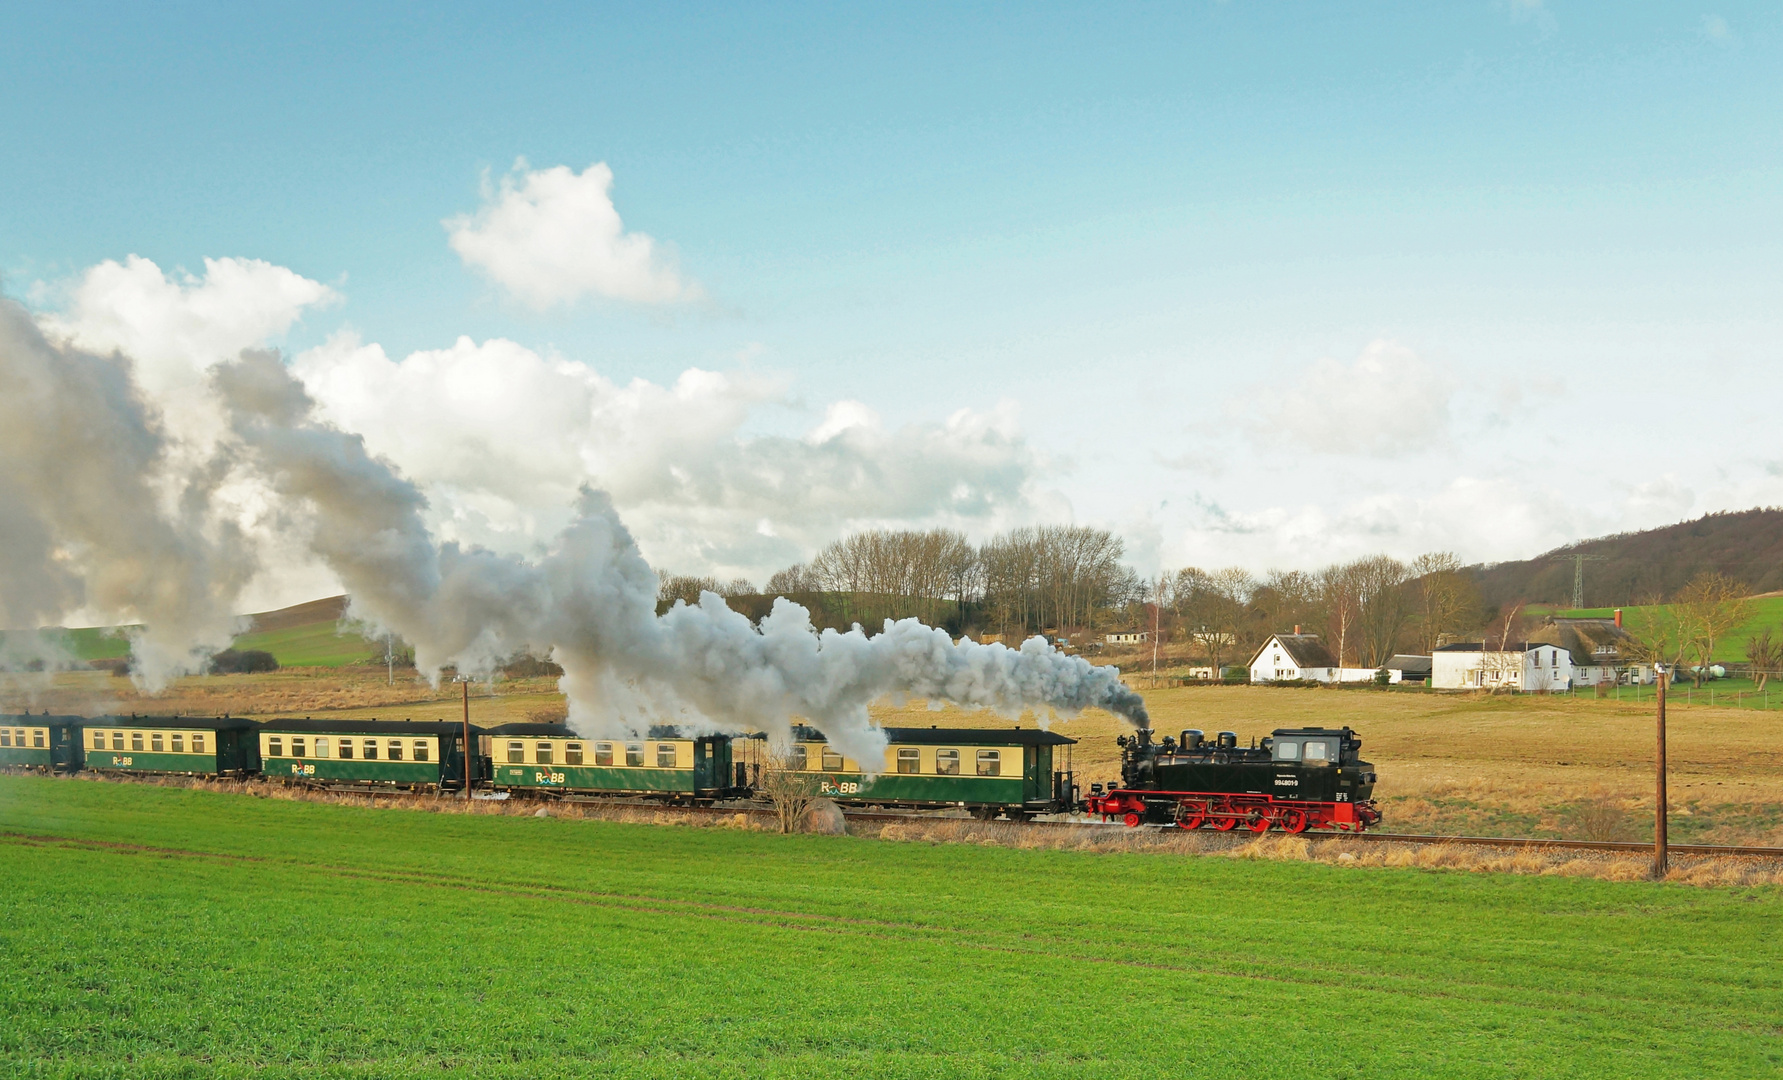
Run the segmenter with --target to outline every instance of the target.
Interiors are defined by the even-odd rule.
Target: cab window
[[[519,741],[510,741],[507,745],[507,755],[509,764],[519,764],[524,763],[524,744]]]
[[[1304,745],[1304,761],[1310,764],[1330,764],[1329,743],[1323,740],[1309,740]]]
[[[656,763],[659,768],[675,768],[677,764],[677,750],[675,745],[671,743],[658,743],[656,751]]]
[[[938,774],[943,775],[957,776],[960,772],[960,752],[956,749],[942,749],[937,751],[936,760],[936,770]]]
[[[583,745],[578,742],[566,743],[565,764],[575,766],[583,765]]]
[[[644,763],[644,751],[642,742],[625,744],[626,765],[632,767],[641,767]]]
[[[1001,771],[1001,753],[997,750],[978,750],[977,755],[977,773],[981,776],[999,776]]]
[[[595,755],[595,765],[600,766],[612,766],[614,762],[614,752],[612,743],[601,742],[596,744]]]
[[[898,748],[896,758],[896,771],[900,774],[916,774],[920,772],[920,751],[916,748]]]
[[[430,749],[428,741],[424,740],[414,740],[412,746],[412,760],[419,762],[427,762],[430,757]]]
[[[542,741],[535,744],[535,764],[551,764],[555,761],[552,744],[546,741]]]
[[[1273,746],[1275,761],[1291,762],[1300,760],[1301,747],[1299,741],[1276,741]]]
[[[844,767],[844,759],[839,753],[833,750],[826,745],[822,753],[822,771],[841,771]]]

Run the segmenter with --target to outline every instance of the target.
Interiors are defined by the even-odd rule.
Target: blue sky
[[[987,499],[947,501],[958,454],[910,452],[906,499],[801,518],[796,492],[752,506],[749,484],[678,501],[621,496],[651,557],[679,568],[759,575],[831,536],[868,523],[952,523],[977,533],[1022,521],[1075,519],[1118,528],[1145,569],[1188,562],[1307,566],[1375,550],[1456,549],[1469,559],[1520,558],[1573,538],[1783,498],[1770,403],[1780,385],[1782,12],[1770,6],[1487,2],[1452,4],[697,8],[471,5],[9,5],[0,23],[0,282],[52,319],[92,326],[104,298],[76,296],[90,268],[135,254],[191,288],[209,259],[263,260],[332,290],[264,336],[296,357],[351,332],[400,366],[411,353],[500,338],[625,383],[670,387],[689,367],[774,382],[716,423],[720,435],[652,460],[651,469],[700,471],[685,455],[786,454],[844,401],[872,411],[892,444],[920,444],[960,409],[991,417],[1008,455],[969,480]],[[534,305],[453,250],[444,221],[476,213],[536,169],[610,167],[612,206],[699,295],[676,303],[639,303],[594,292],[568,302]],[[435,467],[440,451],[393,428],[413,421],[343,400],[335,414],[436,489],[443,527],[485,543],[534,541],[552,525],[555,486],[512,497]],[[589,479],[624,490],[622,450],[582,451]],[[303,372],[333,371],[319,351]]]

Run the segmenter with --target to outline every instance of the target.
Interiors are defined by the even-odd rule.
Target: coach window
[[[96,750],[104,750],[106,745],[105,740],[105,733],[101,731],[95,731],[93,734],[93,748]]]
[[[822,753],[822,771],[841,771],[844,767],[844,759],[840,754],[826,745]]]
[[[507,745],[507,753],[508,763],[513,764],[517,764],[524,763],[524,746],[523,742],[515,741],[509,741]]]
[[[600,766],[612,766],[614,762],[614,752],[612,743],[602,742],[596,744],[595,755],[595,765]]]
[[[151,749],[155,752],[162,752],[165,750],[163,734],[160,732],[151,733],[150,740]]]
[[[204,735],[195,732],[192,737],[192,752],[201,754],[204,753]]]
[[[46,732],[41,730],[33,731],[33,746],[37,748],[42,748],[46,747]]]
[[[138,752],[144,750],[143,733],[139,731],[133,731],[131,734],[131,750]]]
[[[1321,740],[1310,740],[1305,743],[1304,750],[1304,761],[1309,764],[1329,764],[1328,743]]]
[[[1273,745],[1275,760],[1287,762],[1298,761],[1300,757],[1300,744],[1296,741],[1276,741]]]
[[[956,749],[942,749],[937,751],[936,760],[936,770],[939,775],[958,776],[960,771],[960,752]]]
[[[396,739],[390,739],[388,742],[388,756],[389,760],[398,761],[403,759],[403,745],[401,741]]]
[[[678,753],[676,745],[672,743],[658,743],[656,757],[658,767],[672,769],[677,767],[678,761]]]
[[[325,737],[318,737],[314,739],[313,755],[317,758],[325,758],[329,756],[329,740]]]
[[[283,756],[283,745],[281,737],[269,737],[268,742],[268,756],[273,757],[278,757]]]
[[[368,760],[375,760],[378,756],[378,747],[376,739],[363,739],[361,746],[363,759]]]
[[[978,750],[977,755],[977,773],[981,776],[1000,776],[1001,755],[999,750]]]
[[[916,774],[920,772],[920,751],[916,748],[898,748],[896,759],[896,771],[900,774]]]
[[[626,766],[641,767],[644,763],[644,754],[643,743],[627,743],[625,748]]]
[[[342,738],[339,742],[339,756],[343,759],[352,759],[354,755],[353,751],[354,749],[352,740],[349,738]]]
[[[795,744],[791,751],[789,767],[795,771],[808,771],[807,748],[802,744]]]
[[[535,764],[552,764],[554,759],[552,743],[542,741],[535,744]]]
[[[124,749],[124,733],[121,731],[112,731],[112,749],[120,751]]]
[[[419,762],[428,762],[430,757],[429,743],[427,740],[414,740],[412,746],[412,760]]]
[[[583,745],[578,742],[566,743],[565,764],[575,766],[583,765]]]
[[[306,739],[299,737],[293,737],[291,740],[291,756],[295,758],[301,758],[306,756]]]
[[[0,728],[0,747],[12,747],[12,733],[10,728]]]
[[[177,753],[184,753],[184,737],[183,733],[176,732],[171,734],[171,751]]]

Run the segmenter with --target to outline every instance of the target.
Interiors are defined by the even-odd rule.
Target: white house
[[[1331,682],[1338,678],[1338,663],[1316,634],[1275,634],[1254,654],[1249,664],[1251,681],[1255,683],[1304,680]]]
[[[1106,643],[1111,645],[1138,644],[1148,641],[1150,636],[1149,630],[1140,632],[1120,632],[1107,634],[1105,639]]]
[[[1632,637],[1622,628],[1619,609],[1614,618],[1552,618],[1531,634],[1531,640],[1558,645],[1568,650],[1573,660],[1573,686],[1594,686],[1600,684],[1651,684],[1655,677],[1652,665],[1636,660]]]
[[[1432,655],[1431,687],[1438,689],[1478,689],[1535,692],[1565,690],[1571,685],[1573,674],[1572,657],[1567,649],[1549,643],[1529,641],[1506,643],[1502,648],[1492,649],[1481,643],[1457,643],[1439,647]]]

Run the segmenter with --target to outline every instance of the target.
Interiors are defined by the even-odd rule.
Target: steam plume
[[[156,418],[136,391],[128,361],[52,345],[20,304],[0,298],[0,483],[0,627],[23,629],[56,622],[83,606],[148,624],[132,641],[133,677],[144,690],[159,691],[175,675],[196,669],[210,653],[228,644],[237,628],[232,601],[255,568],[236,530],[207,521],[211,491],[221,472],[214,470],[181,486],[165,475],[166,441]],[[8,646],[15,652],[38,635],[26,633]],[[58,657],[42,650],[28,659],[57,663]]]
[[[889,622],[879,636],[813,629],[807,610],[782,598],[757,628],[713,594],[656,615],[657,581],[605,494],[583,488],[573,521],[548,552],[533,561],[432,541],[422,520],[427,501],[413,484],[367,453],[360,438],[315,420],[309,395],[273,353],[245,353],[239,362],[220,366],[213,375],[237,436],[282,496],[312,509],[312,549],[339,575],[352,597],[354,614],[394,631],[415,646],[417,667],[430,674],[449,664],[468,672],[490,671],[501,660],[525,649],[560,663],[573,726],[589,735],[635,729],[664,718],[704,729],[761,728],[784,739],[792,717],[804,717],[825,732],[842,751],[863,761],[877,761],[885,739],[868,721],[868,703],[888,694],[920,696],[1015,715],[1025,708],[1070,713],[1096,705],[1143,723],[1144,705],[1114,671],[1060,654],[1037,638],[1017,649],[963,642],[912,620]]]

